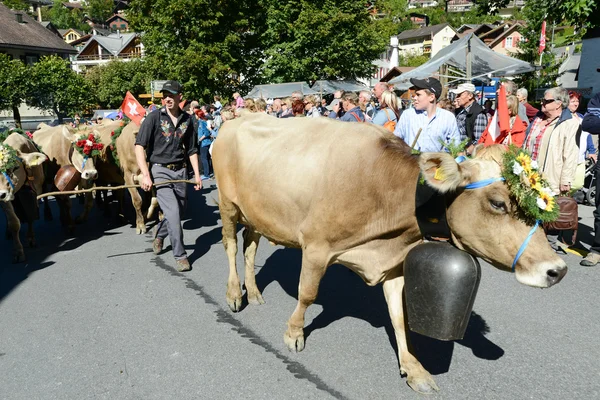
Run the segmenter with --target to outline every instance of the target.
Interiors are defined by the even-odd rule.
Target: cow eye
[[[490,200],[490,203],[493,208],[500,211],[505,211],[506,209],[506,203],[503,201],[494,200]]]

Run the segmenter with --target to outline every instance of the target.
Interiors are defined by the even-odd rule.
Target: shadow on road
[[[394,331],[389,316],[387,306],[381,285],[371,287],[365,284],[360,277],[342,265],[332,265],[328,269],[321,283],[318,296],[315,302],[323,307],[323,311],[305,328],[305,338],[309,337],[312,332],[324,328],[343,317],[352,317],[366,321],[376,328],[383,327],[387,333],[389,341],[395,352],[398,353]],[[297,249],[281,249],[274,252],[257,274],[256,279],[258,287],[262,291],[273,282],[277,282],[287,294],[297,299],[298,295],[298,287],[301,265],[301,251]],[[411,341],[418,359],[431,374],[440,374],[449,370],[455,342],[444,342],[411,332]],[[473,311],[464,338],[456,342],[471,349],[476,357],[489,360],[496,360],[503,356],[504,351],[485,337],[490,330],[484,319]]]

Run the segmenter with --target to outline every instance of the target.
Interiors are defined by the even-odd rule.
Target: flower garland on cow
[[[502,174],[510,191],[527,218],[534,221],[540,221],[544,223],[554,221],[559,217],[560,210],[556,203],[552,190],[546,180],[542,178],[537,162],[531,158],[530,154],[524,150],[511,145],[508,150],[503,156],[503,170]]]
[[[91,133],[89,134],[80,136],[78,140],[75,142],[74,147],[84,158],[89,157],[96,157],[101,155],[101,151],[105,145],[99,142],[99,138],[95,134]]]
[[[19,166],[19,158],[15,149],[8,145],[4,144],[0,144],[0,172],[6,179],[14,191],[14,179],[11,179],[12,172]]]
[[[111,142],[109,146],[116,165],[120,167],[120,163],[116,143],[117,139],[119,138],[124,128],[131,120],[125,116],[121,121],[119,127],[112,132],[111,133]]]

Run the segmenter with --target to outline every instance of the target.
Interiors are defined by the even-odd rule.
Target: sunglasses
[[[555,99],[542,99],[541,102],[541,104],[545,106],[546,105],[551,103],[555,101]]]

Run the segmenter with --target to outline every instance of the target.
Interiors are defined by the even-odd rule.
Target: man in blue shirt
[[[354,93],[348,93],[343,96],[342,101],[333,107],[333,110],[336,114],[342,105],[345,112],[346,113],[339,118],[340,121],[351,122],[365,122],[365,117],[358,104],[358,96]]]
[[[434,78],[416,79],[411,77],[410,81],[412,85],[411,90],[415,91],[413,97],[413,108],[408,109],[403,112],[393,133],[415,149],[421,152],[437,152],[444,151],[444,143],[449,144],[453,142],[457,145],[460,141],[460,136],[455,116],[451,112],[437,107],[437,103],[442,91],[442,87],[439,81]]]

